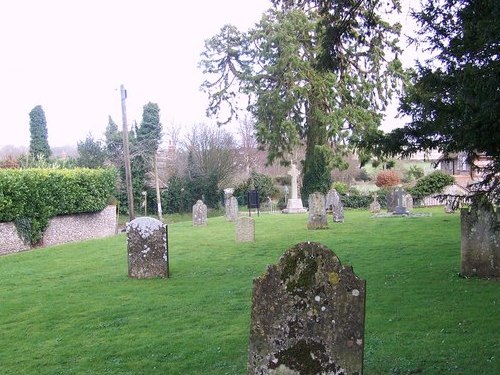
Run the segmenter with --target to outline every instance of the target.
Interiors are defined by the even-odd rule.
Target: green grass
[[[284,250],[301,241],[319,241],[331,248],[340,258],[343,264],[351,264],[358,275],[367,280],[365,351],[365,374],[499,374],[500,286],[499,282],[476,279],[463,279],[458,276],[460,257],[459,216],[441,214],[442,208],[433,210],[433,217],[372,219],[367,211],[346,211],[346,223],[333,225],[328,230],[310,231],[306,229],[306,215],[256,215],[256,243],[234,242],[234,225],[221,218],[210,218],[207,227],[193,228],[189,221],[169,225],[171,279],[135,280],[128,278],[125,236],[65,245],[0,257],[0,374],[246,374],[252,279],[264,272],[268,264],[276,263]]]

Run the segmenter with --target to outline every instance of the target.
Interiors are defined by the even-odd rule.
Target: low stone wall
[[[105,237],[116,234],[117,225],[116,206],[108,206],[102,211],[95,213],[89,213],[59,216],[51,219],[43,237],[42,246],[48,246],[65,243]],[[31,249],[31,246],[25,244],[19,237],[13,222],[8,223],[0,223],[0,255]]]

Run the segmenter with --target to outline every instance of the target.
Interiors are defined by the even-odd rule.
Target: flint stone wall
[[[480,203],[479,205],[461,209],[461,274],[468,277],[475,276],[483,278],[500,278],[500,208],[494,209],[492,205],[488,203]]]
[[[94,213],[88,213],[58,216],[51,219],[42,239],[42,247],[66,243],[106,237],[115,235],[117,228],[116,206],[108,206],[102,211]],[[32,249],[32,246],[24,243],[18,234],[14,223],[11,222],[7,223],[0,223],[0,255]]]
[[[298,375],[303,374],[345,375],[362,374],[363,368],[365,290],[365,281],[357,277],[350,266],[342,266],[337,256],[328,248],[319,243],[307,242],[298,244],[285,252],[277,265],[269,266],[265,274],[254,280],[252,302],[248,370],[249,375],[280,374]]]

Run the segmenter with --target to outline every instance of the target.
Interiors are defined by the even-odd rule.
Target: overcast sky
[[[128,94],[127,104],[128,122],[141,121],[143,105],[150,101],[159,103],[164,129],[174,124],[185,128],[199,122],[214,122],[205,117],[207,97],[198,89],[204,77],[197,66],[205,40],[217,33],[224,24],[231,23],[242,29],[251,28],[270,5],[269,0],[216,0],[193,2],[158,0],[13,0],[0,2],[0,146],[11,144],[18,146],[29,146],[29,113],[34,106],[42,104],[47,120],[50,146],[74,145],[91,133],[96,138],[102,138],[110,114],[117,124],[121,126],[120,84],[124,84]],[[407,7],[403,9],[403,23],[408,22]]]

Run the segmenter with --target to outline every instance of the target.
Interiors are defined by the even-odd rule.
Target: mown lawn
[[[328,230],[310,231],[306,229],[306,215],[263,215],[255,217],[257,242],[241,244],[234,241],[234,225],[221,218],[209,218],[208,227],[193,228],[189,221],[169,225],[171,279],[138,280],[128,279],[125,236],[65,245],[0,257],[0,374],[246,374],[252,280],[263,272],[268,264],[275,263],[286,249],[301,241],[319,241],[332,249],[344,264],[351,264],[358,275],[367,280],[365,351],[365,374],[500,374],[500,282],[459,278],[460,253],[459,216],[442,214],[442,209],[431,210],[433,217],[372,219],[367,211],[347,211],[345,224],[331,224]]]

